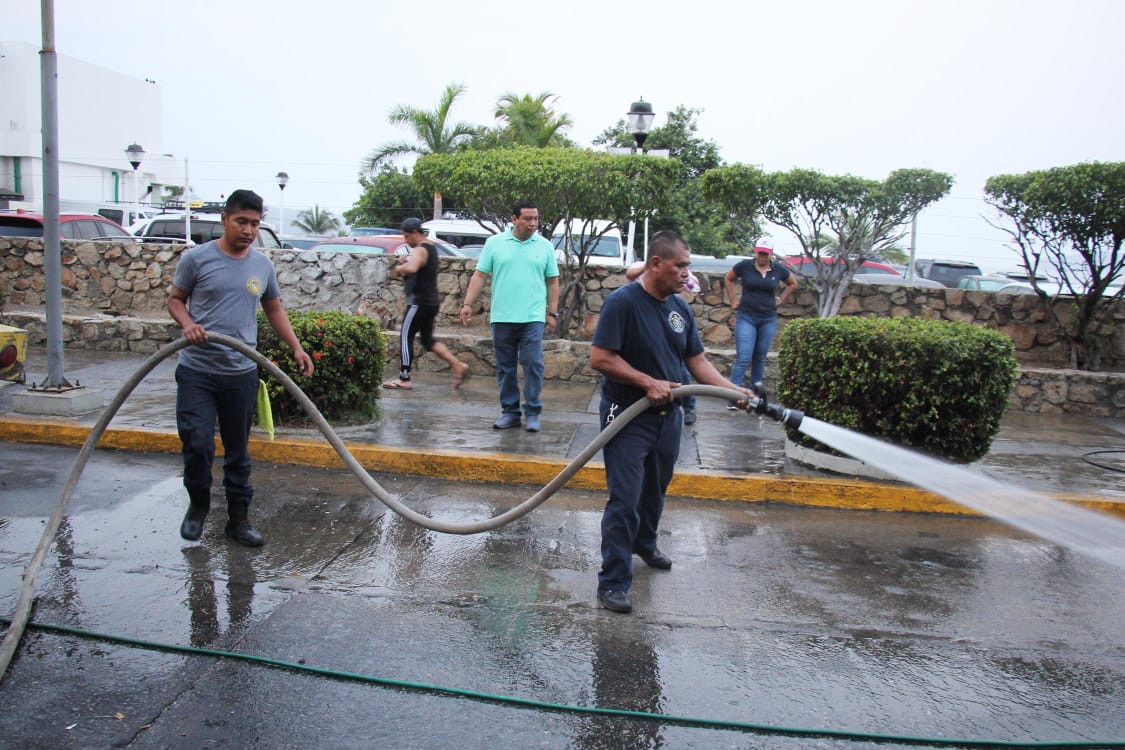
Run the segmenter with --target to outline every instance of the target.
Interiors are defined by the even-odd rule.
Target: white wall
[[[61,199],[110,203],[134,201],[133,171],[123,150],[132,143],[138,143],[147,151],[137,175],[143,193],[150,184],[179,184],[182,178],[176,160],[161,156],[163,149],[162,89],[157,85],[61,54],[58,55],[58,119]],[[0,186],[15,189],[11,156],[20,158],[22,191],[28,207],[42,208],[42,131],[40,55],[37,47],[25,42],[0,42],[0,155],[0,172]]]

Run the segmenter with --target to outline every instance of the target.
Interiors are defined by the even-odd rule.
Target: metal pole
[[[191,200],[190,193],[189,168],[188,159],[185,157],[184,161],[185,165],[184,192],[183,198],[184,202],[185,232],[185,244],[190,243],[191,239],[191,208],[190,204]]]
[[[41,0],[41,15],[43,48],[41,52],[41,98],[43,169],[44,255],[46,306],[46,332],[48,356],[48,375],[43,387],[55,388],[70,387],[64,375],[62,324],[61,255],[59,212],[59,189],[57,53],[55,49],[53,0]]]
[[[916,239],[917,213],[912,217],[911,226],[911,235],[907,277],[908,285],[912,287],[915,285],[915,269]]]

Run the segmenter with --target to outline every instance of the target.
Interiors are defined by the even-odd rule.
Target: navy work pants
[[[177,427],[182,444],[184,467],[183,483],[188,492],[210,490],[215,449],[215,426],[217,418],[224,452],[224,487],[227,499],[249,503],[254,492],[250,484],[251,462],[248,446],[252,418],[255,410],[259,377],[256,369],[233,375],[203,372],[179,365],[175,373],[177,385],[176,408]]]
[[[683,415],[678,405],[672,404],[641,413],[602,448],[609,496],[603,515],[601,526],[602,538],[601,549],[603,562],[599,577],[599,590],[629,591],[632,581],[632,555],[638,552],[650,553],[657,548],[657,533],[662,514],[666,490],[673,476],[679,449]],[[600,407],[601,427],[605,428],[610,418],[625,409],[602,398]]]

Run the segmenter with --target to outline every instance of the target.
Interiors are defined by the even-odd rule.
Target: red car
[[[82,240],[119,240],[134,239],[133,235],[115,222],[97,214],[62,213],[59,218],[60,222],[60,235],[61,239]],[[14,211],[0,211],[0,236],[35,237],[44,237],[44,218],[42,213],[18,209]]]
[[[816,270],[814,262],[805,256],[789,256],[779,259],[791,271],[802,277],[816,277]],[[860,268],[856,271],[856,275],[879,274],[897,276],[903,275],[890,266],[876,261],[864,261]],[[824,263],[833,264],[836,259],[830,257],[820,259]]]
[[[319,252],[347,252],[357,254],[396,254],[402,248],[407,248],[402,253],[409,253],[409,248],[406,244],[404,236],[399,235],[372,235],[337,237],[323,240],[311,246],[308,250]],[[464,257],[454,245],[446,242],[427,238],[426,242],[434,244],[438,247],[439,255],[443,257]]]

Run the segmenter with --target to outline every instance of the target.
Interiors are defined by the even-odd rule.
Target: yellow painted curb
[[[913,512],[973,516],[979,513],[927,491],[910,486],[843,478],[817,478],[677,470],[668,492],[672,496],[696,499],[750,502],[774,502],[815,507],[890,512]],[[564,460],[491,453],[465,453],[435,450],[427,451],[367,444],[346,444],[358,463],[367,470],[477,482],[535,485],[546,485],[569,464]],[[250,445],[254,459],[273,463],[344,469],[345,464],[326,441],[291,438],[268,439],[252,435]],[[75,446],[83,445],[92,428],[68,423],[0,417],[0,441]],[[98,442],[98,447],[132,451],[179,453],[182,445],[175,431],[109,427]],[[1087,495],[1051,494],[1055,498],[1125,518],[1125,503]],[[567,484],[568,488],[605,491],[604,466],[593,462],[579,470]]]

